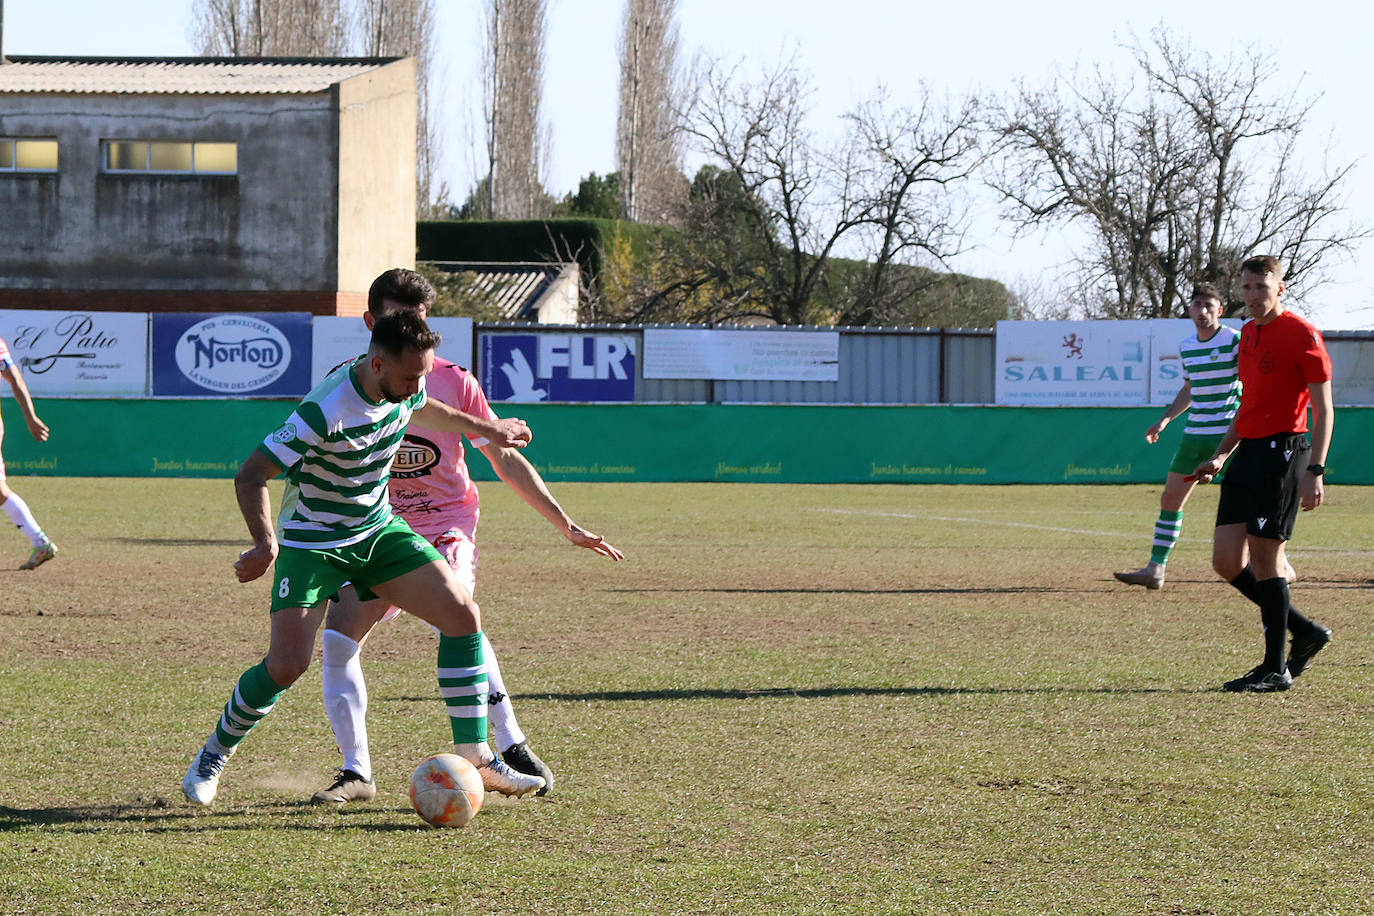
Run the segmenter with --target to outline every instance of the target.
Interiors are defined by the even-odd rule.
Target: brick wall
[[[321,291],[255,292],[22,289],[0,289],[0,309],[31,309],[63,311],[166,312],[308,312],[317,315],[361,316],[366,310],[366,293]]]

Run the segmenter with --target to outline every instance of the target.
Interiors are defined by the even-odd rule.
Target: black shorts
[[[1222,482],[1216,520],[1217,527],[1244,523],[1249,535],[1286,541],[1290,539],[1300,505],[1299,484],[1308,464],[1311,445],[1304,433],[1286,433],[1259,439],[1242,439],[1228,466]]]

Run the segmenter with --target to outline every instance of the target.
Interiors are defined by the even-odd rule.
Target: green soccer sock
[[[1154,536],[1152,543],[1151,562],[1163,565],[1167,564],[1168,558],[1178,539],[1181,529],[1182,512],[1161,511],[1160,515],[1155,525]]]
[[[482,652],[482,632],[453,637],[440,634],[438,652],[438,680],[441,694],[448,709],[454,745],[485,743],[487,736],[488,678]]]
[[[286,689],[275,682],[268,673],[265,663],[260,663],[244,671],[238,681],[230,701],[226,704],[219,722],[208,744],[217,753],[231,754],[237,746],[267,713],[271,711],[281,693]]]

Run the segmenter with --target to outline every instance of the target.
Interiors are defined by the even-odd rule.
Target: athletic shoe
[[[224,755],[214,753],[204,747],[193,759],[184,779],[182,788],[186,799],[190,802],[204,806],[211,805],[217,793],[218,782],[228,758]]]
[[[1315,655],[1324,648],[1331,639],[1331,630],[1318,624],[1314,624],[1314,629],[1308,636],[1300,638],[1293,638],[1289,654],[1288,669],[1290,676],[1296,677],[1303,673],[1310,664]]]
[[[540,777],[544,780],[544,786],[535,793],[539,796],[547,795],[551,790],[554,783],[554,776],[546,764],[529,748],[527,739],[506,749],[501,756],[505,763],[518,772]]]
[[[31,570],[52,559],[57,555],[57,548],[51,540],[45,540],[38,546],[33,548],[27,561],[18,567],[22,570]]]
[[[1243,676],[1225,683],[1223,689],[1230,692],[1271,692],[1287,690],[1292,684],[1292,678],[1287,670],[1279,671],[1262,663]]]
[[[542,777],[518,772],[496,757],[476,767],[481,776],[484,788],[489,791],[495,791],[508,796],[520,797],[544,788],[545,782]]]
[[[1153,570],[1148,566],[1134,572],[1115,572],[1114,575],[1117,580],[1126,584],[1143,586],[1149,590],[1160,590],[1164,583],[1165,577],[1163,568]]]
[[[376,795],[375,783],[371,780],[364,779],[361,775],[350,769],[340,769],[336,774],[334,782],[328,787],[315,793],[310,801],[316,804],[331,804],[340,807],[347,802],[355,800],[360,801],[371,801]]]

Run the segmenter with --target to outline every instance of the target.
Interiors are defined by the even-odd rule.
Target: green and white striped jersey
[[[1239,407],[1241,388],[1238,378],[1237,358],[1240,333],[1224,324],[1208,341],[1199,341],[1196,333],[1179,344],[1179,352],[1185,376],[1191,387],[1191,402],[1184,435],[1224,435]]]
[[[327,548],[348,546],[366,538],[393,517],[387,489],[391,466],[413,412],[423,406],[427,397],[423,385],[418,393],[403,403],[374,402],[365,395],[356,376],[356,359],[335,369],[306,396],[287,420],[258,447],[287,473],[287,484],[277,525],[278,542],[295,548]]]

